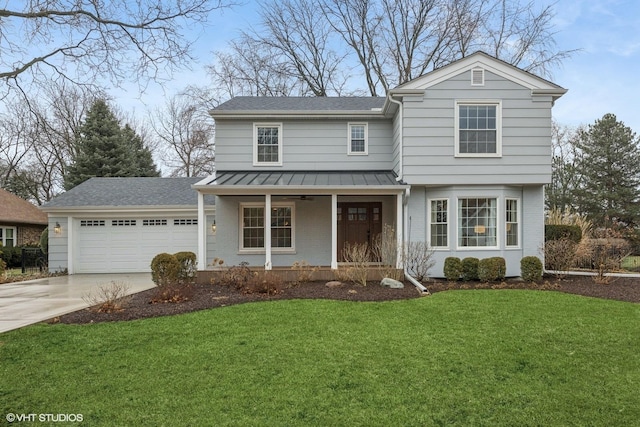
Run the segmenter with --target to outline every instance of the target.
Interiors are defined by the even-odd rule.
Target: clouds
[[[555,6],[556,13],[557,41],[560,49],[582,49],[571,58],[564,61],[563,67],[554,74],[555,82],[569,89],[568,93],[560,99],[554,108],[554,116],[560,123],[575,126],[582,124],[590,124],[607,113],[613,113],[636,133],[640,133],[640,79],[637,74],[640,69],[640,5],[637,1],[595,0],[559,0]]]

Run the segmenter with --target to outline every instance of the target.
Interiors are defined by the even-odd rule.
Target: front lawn
[[[82,414],[85,426],[133,425],[313,425],[324,426],[461,425],[559,425],[634,425],[640,418],[640,304],[601,300],[553,292],[510,290],[442,291],[429,297],[403,301],[372,303],[317,300],[276,301],[245,304],[177,316],[127,322],[86,325],[37,325],[0,335],[0,420],[8,413]]]

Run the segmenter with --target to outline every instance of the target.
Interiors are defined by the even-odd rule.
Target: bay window
[[[458,247],[497,247],[497,202],[496,198],[463,198],[458,200]]]

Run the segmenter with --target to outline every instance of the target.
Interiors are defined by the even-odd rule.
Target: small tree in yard
[[[428,279],[428,272],[435,264],[435,260],[433,259],[434,251],[426,242],[421,241],[407,243],[404,252],[404,261],[407,272],[418,281],[423,281]]]

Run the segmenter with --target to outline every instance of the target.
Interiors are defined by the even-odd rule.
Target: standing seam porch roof
[[[304,189],[316,189],[366,187],[371,189],[382,188],[394,188],[398,190],[409,187],[406,183],[397,180],[397,175],[392,171],[315,171],[311,172],[305,171],[220,171],[194,185],[193,188],[208,189],[218,188],[231,189],[237,188],[261,190],[267,187],[276,190],[284,190],[297,188]]]

